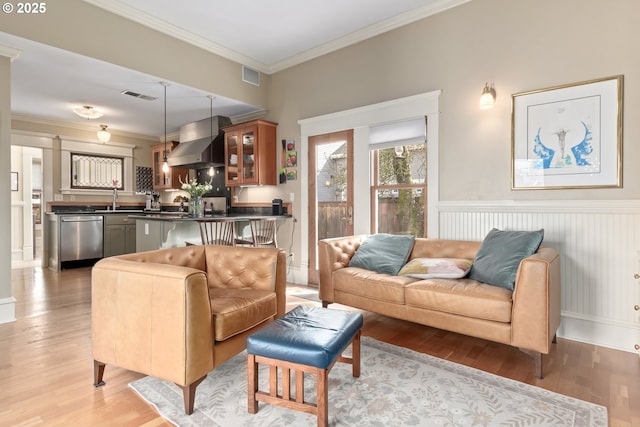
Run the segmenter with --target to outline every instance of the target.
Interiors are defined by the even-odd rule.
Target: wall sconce
[[[101,129],[101,130],[97,132],[97,136],[99,140],[103,143],[105,143],[109,141],[111,135],[107,130],[108,125],[100,125]]]
[[[332,180],[333,182],[334,176],[332,175],[330,175],[330,180],[326,180],[325,183],[325,187],[330,187],[332,184]]]
[[[490,87],[488,83],[485,83],[484,89],[480,98],[480,109],[489,109],[494,107],[496,99],[496,92],[492,83]]]

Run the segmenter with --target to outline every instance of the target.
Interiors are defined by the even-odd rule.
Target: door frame
[[[353,130],[349,129],[350,130],[338,131],[327,134],[317,135],[310,136],[308,140],[308,178],[309,182],[308,201],[308,220],[309,231],[308,250],[309,258],[307,275],[309,284],[317,285],[319,281],[317,266],[317,212],[316,151],[317,145],[345,141],[347,145],[346,150],[347,158],[346,205],[347,211],[346,218],[347,222],[346,229],[346,235],[353,234],[354,197],[353,192],[354,188],[353,171],[354,160],[353,155]]]
[[[346,129],[354,129],[354,192],[354,206],[359,207],[354,212],[354,234],[367,234],[370,229],[370,184],[369,175],[370,171],[369,152],[369,126],[424,117],[428,117],[427,130],[427,198],[428,238],[437,238],[439,234],[437,207],[439,197],[438,182],[439,104],[440,90],[429,92],[334,113],[298,120],[301,130],[301,141],[298,158],[308,158],[308,139],[313,135],[320,135]],[[300,270],[301,275],[296,278],[296,283],[308,283],[308,272],[309,256],[307,239],[310,231],[308,212],[302,208],[299,219],[300,227],[299,241],[295,242],[299,250],[301,263]],[[299,168],[300,189],[309,189],[308,174],[309,165],[303,163]],[[309,204],[308,191],[302,190],[300,196],[301,207]]]

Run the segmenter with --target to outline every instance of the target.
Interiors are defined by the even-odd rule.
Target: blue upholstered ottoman
[[[328,373],[336,362],[352,363],[352,373],[355,378],[360,376],[360,338],[363,321],[362,314],[353,312],[306,306],[298,306],[249,337],[247,341],[248,365],[248,411],[254,415],[258,409],[258,402],[263,402],[316,415],[319,426],[326,426],[328,422],[328,388],[327,383]],[[304,372],[317,375],[317,404],[304,401]],[[270,365],[269,391],[265,392],[258,389],[258,363]],[[291,369],[295,370],[296,394],[293,398],[290,392]],[[278,367],[282,375],[282,394],[278,396]],[[352,343],[352,354],[350,358],[342,356],[343,351]]]

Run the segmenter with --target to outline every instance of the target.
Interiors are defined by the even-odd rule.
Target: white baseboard
[[[596,319],[592,319],[572,313],[562,313],[562,318],[560,327],[558,331],[558,337],[614,349],[630,352],[637,353],[634,347],[636,344],[640,344],[640,325],[607,322]]]
[[[16,299],[13,297],[6,298],[0,299],[0,324],[4,323],[15,322],[15,307]]]

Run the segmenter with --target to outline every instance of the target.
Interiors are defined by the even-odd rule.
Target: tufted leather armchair
[[[192,414],[196,388],[205,378],[207,373],[246,348],[246,338],[259,329],[284,313],[286,302],[286,256],[283,250],[275,248],[230,247],[211,245],[197,245],[130,254],[102,259],[94,266],[92,272],[92,344],[94,360],[94,386],[101,386],[105,365],[110,364],[173,382],[183,389],[186,414]]]

